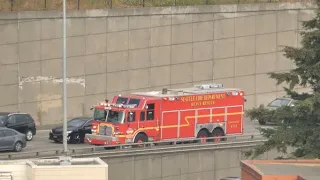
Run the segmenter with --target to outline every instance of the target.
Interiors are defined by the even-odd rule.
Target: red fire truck
[[[110,104],[105,102],[94,105],[94,120],[92,123],[92,134],[85,134],[85,142],[94,145],[114,145],[119,144],[148,142],[184,138],[201,138],[201,141],[205,142],[207,137],[224,136],[230,134],[234,135],[243,133],[244,96],[244,91],[234,88],[224,88],[222,84],[203,84],[191,88],[175,89],[169,89],[165,88],[161,91],[143,92],[131,93],[133,94],[115,96]]]

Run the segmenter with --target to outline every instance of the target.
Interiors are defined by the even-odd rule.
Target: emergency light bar
[[[232,91],[231,92],[227,92],[227,95],[230,96],[230,95],[235,96],[239,96],[237,95],[243,96],[243,93],[242,92]]]
[[[110,106],[116,107],[120,108],[123,107],[123,104],[118,104],[112,103],[114,104],[110,104]]]
[[[126,105],[123,105],[123,108],[134,108],[138,105],[134,104],[130,104]]]
[[[205,89],[218,88],[223,88],[223,84],[219,84],[214,83],[210,84],[206,84],[198,85],[193,86],[201,89]]]
[[[109,106],[111,105],[109,104],[104,102],[100,102],[99,104],[98,102],[98,105]]]
[[[102,105],[106,106],[105,109],[111,109],[107,107],[111,107],[126,108],[134,108],[138,105],[134,104],[130,104],[126,105],[120,104],[111,103],[113,104],[104,103],[100,103],[100,105]]]

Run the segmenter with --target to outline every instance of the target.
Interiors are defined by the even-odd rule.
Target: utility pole
[[[66,57],[66,53],[67,49],[66,44],[66,0],[63,0],[63,140],[64,152],[63,150],[64,156],[62,160],[61,158],[61,165],[70,165],[71,163],[70,157],[68,157],[68,153],[67,130],[67,91],[66,80],[67,76]]]

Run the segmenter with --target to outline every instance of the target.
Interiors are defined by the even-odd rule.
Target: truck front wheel
[[[137,135],[134,140],[134,143],[143,143],[148,142],[148,137],[145,135],[141,133]],[[142,147],[144,145],[138,145],[138,147]]]

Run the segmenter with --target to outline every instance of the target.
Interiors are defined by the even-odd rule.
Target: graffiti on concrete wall
[[[34,77],[19,77],[19,88],[22,89],[23,89],[23,84],[28,83],[32,84],[41,83],[50,83],[59,84],[63,83],[63,79],[61,78],[55,78],[51,76],[47,77],[43,76],[38,76]],[[82,86],[83,87],[85,87],[85,79],[83,78],[66,78],[66,83],[69,84],[78,84]]]

